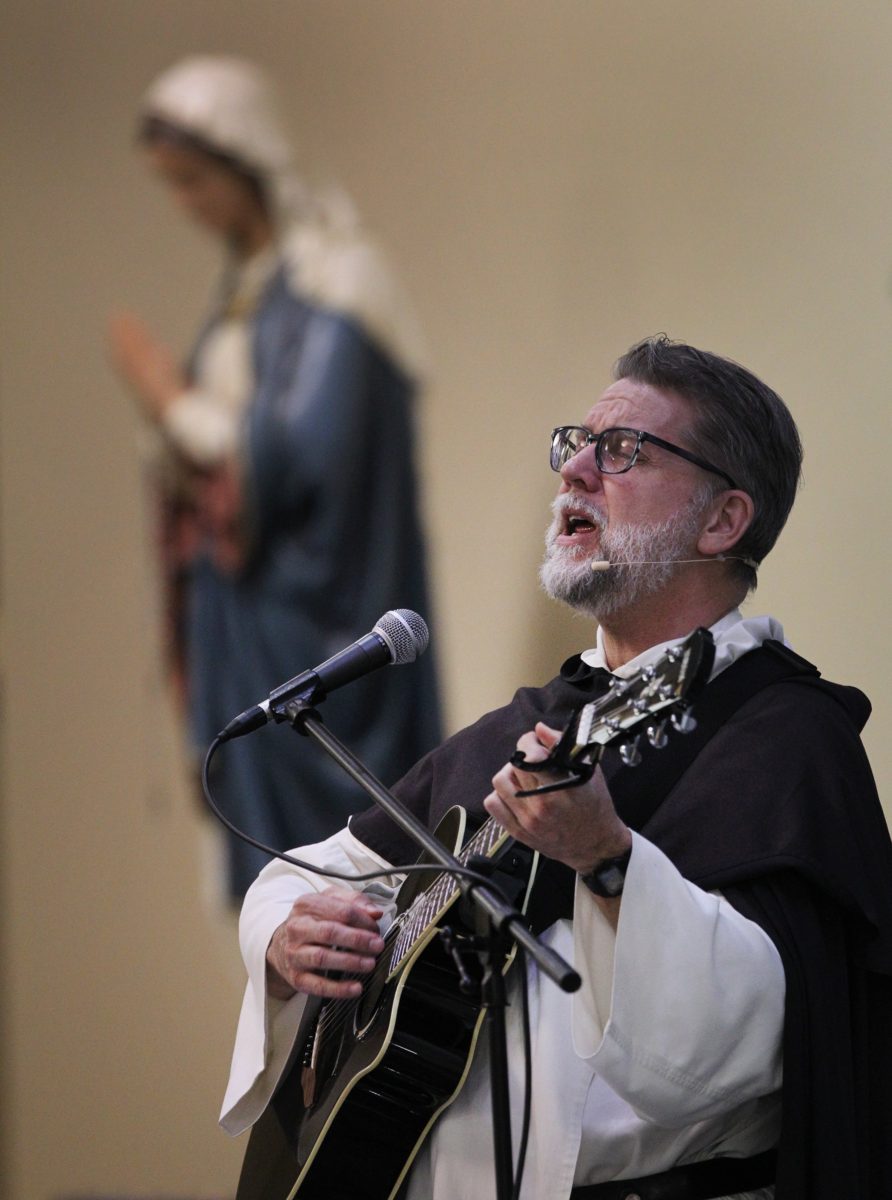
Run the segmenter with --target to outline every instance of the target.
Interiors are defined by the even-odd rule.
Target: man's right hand
[[[375,967],[376,957],[385,947],[376,924],[384,912],[369,896],[333,885],[322,892],[304,895],[295,902],[288,917],[274,932],[267,950],[267,986],[270,996],[285,1000],[297,992],[327,998],[348,998],[360,995],[363,987],[359,981],[329,977],[329,972],[367,974]]]

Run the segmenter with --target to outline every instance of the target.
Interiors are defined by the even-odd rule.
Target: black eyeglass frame
[[[704,470],[717,475],[724,479],[732,489],[739,490],[738,486],[726,472],[689,451],[650,433],[629,427],[610,427],[595,434],[583,426],[567,425],[554,428],[551,435],[551,452],[550,463],[552,470],[559,472],[564,464],[555,465],[556,457],[555,443],[558,435],[570,430],[575,430],[585,434],[585,442],[569,457],[574,457],[589,445],[595,444],[595,459],[599,470],[606,474],[622,474],[630,470],[636,463],[643,442],[650,442],[680,457]],[[602,460],[602,448],[607,434],[619,432],[635,435],[636,443],[628,463],[616,472],[604,467]]]

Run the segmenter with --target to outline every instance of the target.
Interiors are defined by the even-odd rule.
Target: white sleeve
[[[573,1047],[639,1115],[663,1127],[679,1127],[735,1108],[745,1101],[779,1089],[782,1075],[781,1043],[785,995],[784,972],[778,951],[769,937],[719,895],[706,892],[685,880],[661,851],[636,833],[615,933],[586,886],[577,879],[574,918],[574,956],[584,984],[573,1000]]]
[[[347,882],[328,878],[274,859],[260,874],[247,893],[240,918],[240,942],[248,978],[234,1046],[230,1076],[219,1121],[230,1134],[239,1134],[261,1115],[276,1087],[292,1053],[307,997],[297,994],[284,1002],[266,995],[266,951],[273,933],[287,917],[296,898],[311,891],[320,892],[332,884],[351,886]],[[293,855],[312,864],[351,875],[366,873],[389,865],[345,829],[325,841],[293,851]],[[357,882],[356,889],[375,892],[385,910],[382,925],[390,920],[398,875],[367,886]]]

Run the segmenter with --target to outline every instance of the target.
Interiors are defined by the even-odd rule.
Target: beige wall
[[[277,75],[307,160],[330,170],[352,191],[409,279],[429,335],[434,380],[423,413],[423,470],[436,581],[433,633],[446,676],[452,727],[505,697],[517,682],[540,679],[590,631],[538,597],[534,575],[552,482],[544,462],[546,430],[584,415],[617,354],[642,334],[663,330],[745,361],[783,393],[800,421],[808,456],[800,504],[749,610],[778,612],[796,646],[833,676],[861,685],[876,701],[867,741],[886,797],[892,795],[887,637],[890,392],[892,381],[892,156],[890,146],[892,11],[886,3],[755,0],[502,0],[154,0],[6,0],[0,81],[4,130],[2,377],[3,784],[3,1167],[10,1200],[46,1200],[79,1192],[225,1196],[242,1152],[214,1128],[242,983],[232,929],[204,882],[205,826],[187,795],[174,722],[158,678],[155,609],[130,406],[103,363],[103,320],[113,306],[134,305],[180,348],[194,328],[217,262],[212,248],[180,223],[140,171],[129,144],[135,100],[152,75],[180,54],[203,49],[246,52]]]

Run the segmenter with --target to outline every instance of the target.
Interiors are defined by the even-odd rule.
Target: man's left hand
[[[564,790],[523,797],[516,793],[535,788],[553,779],[552,775],[519,768],[508,763],[493,778],[493,792],[483,801],[487,812],[515,839],[579,872],[588,872],[602,860],[623,854],[632,844],[631,833],[617,815],[600,766],[586,783]],[[520,738],[516,746],[530,764],[544,760],[560,737],[560,733],[539,722],[533,731]]]

